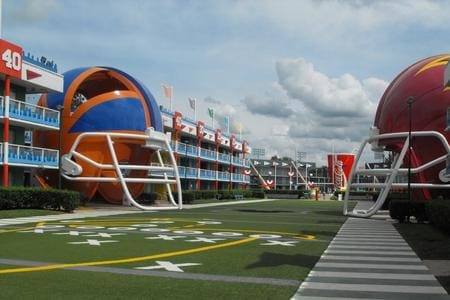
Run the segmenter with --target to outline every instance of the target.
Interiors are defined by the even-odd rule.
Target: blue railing
[[[236,165],[242,166],[243,164],[243,160],[239,158],[235,157],[232,158],[232,162],[235,166]]]
[[[10,118],[21,120],[29,122],[36,123],[57,128],[59,128],[60,115],[59,111],[35,105],[21,101],[10,99],[9,102],[9,114]],[[5,116],[5,100],[3,96],[0,96],[0,111],[1,115]]]
[[[211,160],[215,161],[216,159],[216,151],[209,150],[207,149],[201,148],[200,155],[200,157],[209,160]]]
[[[59,154],[58,150],[39,148],[21,145],[9,144],[8,147],[8,163],[14,164],[27,165],[36,165],[44,167],[50,167],[57,168],[59,165]],[[3,162],[3,150],[4,144],[0,143],[1,152],[0,156],[1,158],[1,162]]]
[[[212,170],[200,169],[200,178],[202,179],[211,180],[215,180],[216,178],[216,171]]]
[[[230,161],[230,155],[221,153],[218,153],[218,160],[219,162],[228,163],[229,165]]]
[[[197,157],[198,155],[198,148],[197,146],[187,145],[186,146],[186,155],[189,156]]]
[[[198,169],[195,168],[185,167],[185,178],[193,179],[197,179]]]

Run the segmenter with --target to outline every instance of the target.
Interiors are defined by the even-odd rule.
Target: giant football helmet
[[[450,59],[450,55],[438,55],[420,61],[409,67],[397,76],[390,84],[379,102],[371,134],[361,147],[349,179],[349,187],[346,192],[345,198],[344,213],[351,216],[367,217],[373,215],[382,205],[391,189],[404,189],[408,187],[406,178],[411,174],[410,186],[413,190],[413,198],[424,199],[430,199],[438,195],[443,195],[447,193],[449,187],[446,166],[446,162],[450,152],[449,142],[450,134],[445,130],[448,124],[447,115],[447,110],[450,106],[450,92],[444,79],[444,73]],[[381,189],[378,199],[372,207],[364,211],[347,212],[347,201],[351,187],[369,188],[373,187]],[[371,144],[373,151],[389,151],[393,158],[389,168],[368,170],[358,170],[357,165],[365,146]],[[357,174],[362,175],[368,175],[381,178],[383,182],[367,183],[352,183]]]
[[[156,209],[139,204],[135,199],[142,194],[146,183],[163,185],[167,188],[169,198],[175,208],[182,208],[181,192],[178,193],[178,204],[173,199],[170,185],[175,185],[180,192],[181,186],[175,159],[170,144],[170,136],[164,134],[160,111],[154,98],[145,86],[129,75],[119,70],[106,67],[76,68],[64,74],[64,92],[44,95],[39,99],[39,105],[60,110],[62,122],[60,132],[46,131],[35,131],[33,145],[61,149],[61,175],[66,179],[65,186],[78,191],[90,200],[97,192],[108,202],[117,204],[127,201],[142,209]],[[59,174],[51,170],[41,170],[36,175],[41,185],[56,186]],[[170,163],[165,163],[169,159]]]

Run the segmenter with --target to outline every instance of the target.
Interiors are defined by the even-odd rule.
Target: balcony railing
[[[60,113],[59,111],[27,103],[13,99],[10,99],[9,104],[9,115],[11,119],[15,119],[23,121],[30,123],[35,123],[49,127],[59,128],[60,118]],[[5,114],[5,100],[3,96],[0,96],[0,112],[3,117]]]
[[[200,155],[200,157],[207,160],[211,160],[215,161],[216,159],[216,151],[209,150],[207,149],[201,148]]]
[[[33,147],[21,145],[9,144],[8,147],[8,164],[14,165],[36,167],[58,168],[59,164],[59,154],[58,150],[42,148]],[[3,163],[4,159],[4,144],[0,142],[0,163],[4,164]]]
[[[171,145],[175,152],[182,155],[193,157],[198,157],[200,153],[200,158],[204,160],[216,161],[217,160],[222,163],[226,164],[230,164],[232,161],[232,164],[237,166],[250,168],[250,164],[248,159],[244,159],[232,156],[232,160],[229,154],[219,153],[213,150],[202,148],[199,149],[197,146],[185,144],[185,143],[171,141]]]
[[[228,163],[229,165],[230,161],[230,155],[221,153],[218,153],[218,161],[224,163]]]

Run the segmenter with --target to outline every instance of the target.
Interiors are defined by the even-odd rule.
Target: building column
[[[4,91],[4,130],[3,134],[4,138],[3,161],[3,186],[5,187],[9,186],[9,167],[8,163],[9,137],[9,113],[10,91],[10,76],[5,74]]]

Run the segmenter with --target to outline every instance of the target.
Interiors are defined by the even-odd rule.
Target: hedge
[[[415,200],[410,201],[406,199],[392,199],[389,203],[389,209],[390,217],[397,220],[401,223],[407,222],[412,215],[416,218],[417,222],[421,223],[428,220],[428,217],[426,211],[426,207],[427,203],[425,201]]]
[[[78,192],[63,190],[16,187],[0,187],[0,210],[5,209],[20,209],[24,208],[41,209],[45,209],[62,210],[66,212],[72,212],[80,203],[80,196]]]
[[[450,199],[433,199],[427,203],[426,208],[426,212],[429,220],[433,225],[449,234],[450,234]]]
[[[189,204],[194,202],[195,200],[206,199],[216,199],[220,200],[227,199],[234,199],[236,195],[241,195],[245,198],[265,198],[264,190],[243,190],[237,189],[235,190],[218,190],[220,191],[212,190],[204,190],[200,191],[192,190],[188,190],[182,191],[183,203]],[[177,196],[177,192],[173,193],[175,200]]]

